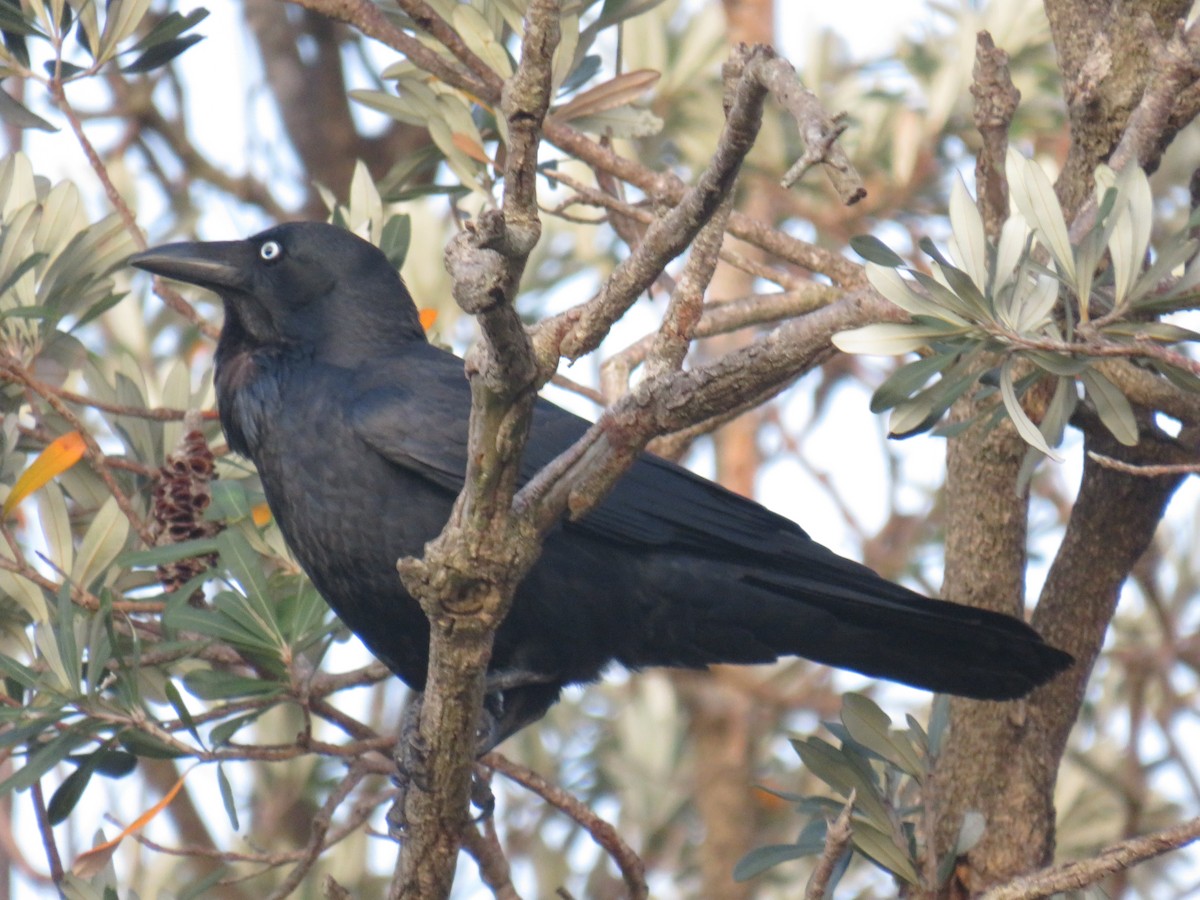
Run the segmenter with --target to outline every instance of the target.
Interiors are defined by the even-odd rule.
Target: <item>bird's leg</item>
[[[522,670],[502,670],[487,674],[485,685],[485,695],[480,724],[477,734],[476,757],[480,757],[524,725],[541,717],[552,700],[530,704],[526,697],[527,689],[555,681],[554,676]],[[397,770],[392,780],[399,792],[386,817],[390,837],[401,840],[408,828],[404,804],[410,787],[428,791],[428,749],[419,729],[424,694],[412,691],[405,706],[395,758]],[[476,764],[472,773],[471,804],[481,811],[476,821],[486,820],[494,812],[495,800],[487,770]],[[558,690],[555,686],[551,697],[557,697]]]
[[[394,840],[402,839],[408,828],[405,805],[410,786],[414,785],[420,790],[428,790],[427,764],[428,760],[428,748],[419,730],[421,709],[423,704],[423,693],[414,691],[409,694],[402,716],[399,739],[395,753],[396,773],[392,780],[398,792],[386,817],[389,834]]]

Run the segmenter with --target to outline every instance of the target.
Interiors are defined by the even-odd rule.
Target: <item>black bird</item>
[[[418,555],[443,526],[464,480],[470,394],[461,359],[429,345],[408,289],[382,253],[369,243],[331,224],[283,224],[243,241],[169,244],[132,257],[133,266],[215,291],[224,301],[225,319],[215,355],[219,415],[230,447],[256,463],[273,514],[294,554],[331,607],[372,652],[414,690],[424,688],[428,656],[428,624],[417,603],[404,591],[395,569],[397,558]],[[496,719],[483,742],[491,746],[543,715],[567,684],[594,681],[613,660],[632,670],[650,666],[702,667],[714,663],[766,663],[791,654],[934,691],[996,701],[1022,697],[1071,663],[1071,656],[1046,644],[1032,628],[1015,618],[920,596],[815,543],[797,524],[661,458],[644,453],[600,505],[577,522],[565,521],[548,535],[541,558],[520,586],[496,637],[488,678],[501,687],[489,700]],[[584,433],[589,423],[545,401],[538,401],[523,468],[526,479]]]

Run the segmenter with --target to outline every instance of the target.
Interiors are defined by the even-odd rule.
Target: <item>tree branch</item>
[[[1036,900],[1063,892],[1079,890],[1094,884],[1104,878],[1161,855],[1186,846],[1200,838],[1200,817],[1152,834],[1136,837],[1110,845],[1089,859],[1073,861],[1022,877],[985,892],[979,900]]]
[[[393,896],[424,898],[448,896],[467,816],[472,764],[480,726],[485,674],[495,630],[507,612],[517,585],[536,559],[540,542],[510,510],[531,413],[540,382],[530,343],[513,305],[521,274],[540,233],[534,179],[541,124],[550,103],[552,53],[559,40],[559,0],[534,0],[527,9],[520,67],[505,87],[502,104],[511,144],[507,163],[503,209],[482,215],[476,229],[462,232],[447,249],[446,262],[454,281],[454,296],[463,308],[479,317],[484,339],[467,359],[473,397],[466,482],[442,534],[428,545],[423,560],[403,559],[398,566],[406,588],[421,604],[431,624],[429,673],[420,715],[419,752],[428,768],[406,794],[404,814],[411,828],[402,848],[399,874],[393,885]]]

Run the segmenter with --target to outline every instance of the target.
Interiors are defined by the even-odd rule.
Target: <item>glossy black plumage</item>
[[[395,575],[397,558],[417,554],[441,529],[462,483],[470,396],[461,360],[428,344],[409,293],[380,251],[333,225],[282,225],[244,241],[169,245],[134,256],[134,266],[212,289],[224,299],[226,318],[217,350],[217,393],[222,423],[231,448],[255,461],[271,508],[296,556],[334,610],[379,658],[416,690],[425,684],[428,624]],[[614,660],[629,668],[766,662],[793,654],[928,689],[989,700],[1021,697],[1072,661],[1017,619],[919,596],[818,545],[792,522],[662,459],[644,454],[595,511],[550,533],[539,561],[518,590],[511,613],[499,629],[490,671],[539,676],[503,692],[497,741],[542,714],[566,684],[593,680]],[[587,422],[541,400],[523,466],[527,478],[585,431]]]

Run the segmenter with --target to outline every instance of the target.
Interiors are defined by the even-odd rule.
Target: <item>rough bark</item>
[[[1019,704],[1002,705],[955,701],[951,703],[951,734],[937,768],[932,794],[939,809],[937,852],[948,851],[966,810],[982,811],[989,825],[984,838],[961,863],[943,895],[962,896],[1050,862],[1054,851],[1053,793],[1057,769],[1121,586],[1147,544],[1177,481],[1123,478],[1089,460],[1085,468],[1079,496],[1033,621],[1048,641],[1073,653],[1079,662],[1071,671]],[[1158,69],[1148,63],[1147,45],[1166,40],[1189,4],[1176,2],[1128,6],[1090,0],[1049,0],[1046,5],[1061,63],[1072,131],[1070,151],[1056,188],[1069,221],[1083,209],[1092,192],[1094,167],[1130,139],[1130,121]],[[1024,448],[1003,426],[985,440],[969,433],[950,441],[945,596],[1012,612],[1024,590],[1025,505],[1012,490]],[[1162,117],[1153,133],[1136,136],[1137,158],[1152,167],[1173,135],[1176,118]],[[1120,458],[1149,464],[1168,452],[1169,446],[1150,435],[1133,451],[1120,447]],[[1088,447],[1117,449],[1094,421],[1085,429]],[[994,170],[986,180],[990,193],[1003,181]],[[994,197],[986,197],[985,210],[1003,208]],[[991,232],[998,217],[984,215]]]
[[[1108,0],[1047,0],[1045,7],[1059,59],[1071,133],[1068,155],[1057,188],[1069,220],[1090,195],[1093,169],[1098,162],[1106,160],[1120,141],[1132,112],[1158,69],[1147,64],[1149,47],[1155,38],[1165,40],[1191,7],[1190,0],[1144,0],[1134,3],[1113,3]],[[1159,153],[1174,133],[1172,129],[1158,144]],[[1147,156],[1141,160],[1144,166],[1153,162]]]

